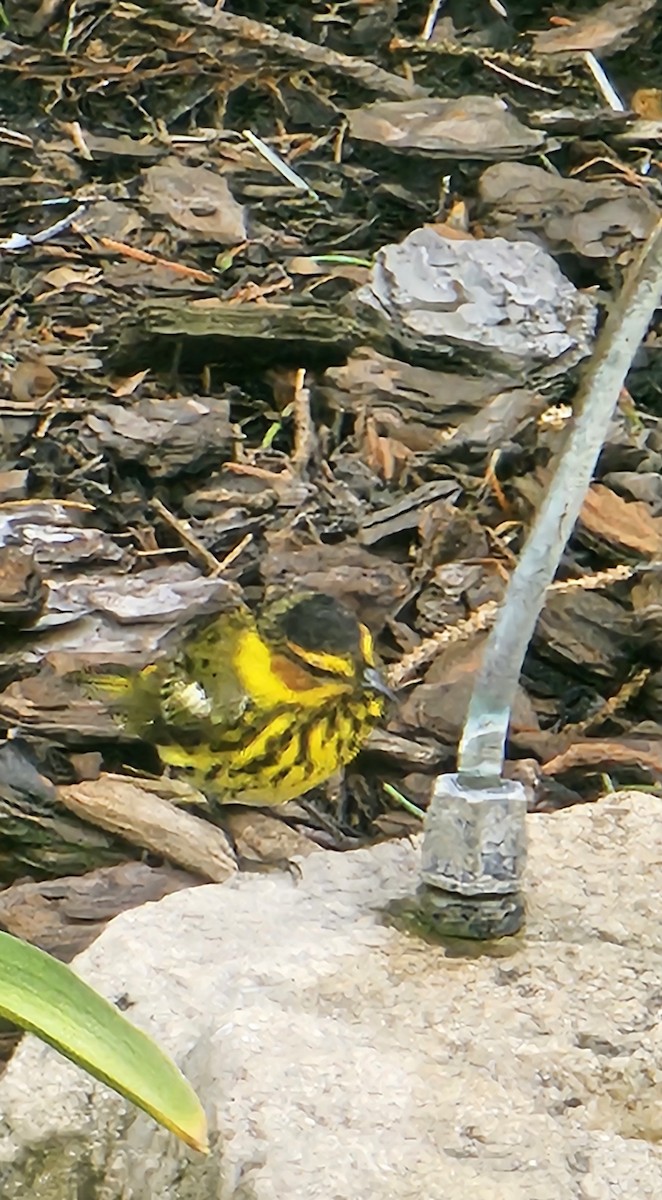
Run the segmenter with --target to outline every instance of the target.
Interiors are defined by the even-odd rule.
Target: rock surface
[[[658,913],[662,878],[662,800],[642,794],[622,794],[555,814],[532,816],[526,934],[473,957],[450,954],[380,923],[379,911],[389,899],[414,889],[419,849],[402,841],[344,855],[314,853],[300,863],[304,878],[249,876],[180,893],[118,917],[75,963],[81,974],[114,999],[173,1054],[203,1097],[212,1127],[213,1153],[207,1160],[184,1149],[170,1135],[32,1038],[25,1040],[0,1085],[0,1193],[4,1200],[330,1200],[582,1200],[658,1197],[662,1191],[662,1032],[662,933]]]

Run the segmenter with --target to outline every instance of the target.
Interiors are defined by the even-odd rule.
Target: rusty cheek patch
[[[319,685],[319,680],[284,655],[276,654],[271,657],[271,668],[274,673],[285,686],[293,691],[306,691]]]

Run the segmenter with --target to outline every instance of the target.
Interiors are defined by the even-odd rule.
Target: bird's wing
[[[212,737],[222,740],[226,729],[231,743],[233,731],[250,709],[250,702],[232,667],[238,632],[253,620],[248,609],[239,608],[231,613],[224,613],[187,635],[174,658],[163,658],[136,671],[125,670],[121,673],[94,674],[87,677],[88,686],[95,696],[104,699],[127,732],[155,744],[200,743]]]
[[[220,730],[233,727],[246,716],[252,702],[239,679],[233,665],[239,636],[244,629],[254,623],[249,610],[239,609],[230,614],[223,614],[185,642],[177,664],[184,679],[195,682],[201,717],[207,717],[210,724]]]

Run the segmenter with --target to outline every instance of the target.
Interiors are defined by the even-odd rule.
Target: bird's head
[[[322,593],[306,592],[279,599],[265,606],[258,621],[261,634],[297,665],[321,681],[347,682],[347,692],[365,692],[395,700],[378,666],[372,636],[369,629],[347,608],[334,597]]]

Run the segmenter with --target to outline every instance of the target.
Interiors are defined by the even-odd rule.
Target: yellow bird
[[[329,595],[308,592],[288,596],[266,605],[256,618],[246,606],[220,615],[184,640],[174,660],[162,659],[133,674],[88,676],[94,694],[104,694],[127,732],[156,746],[162,761],[218,803],[277,805],[302,795],[324,782],[353,758],[384,711],[386,697],[393,698],[378,668],[371,633],[348,609]]]

